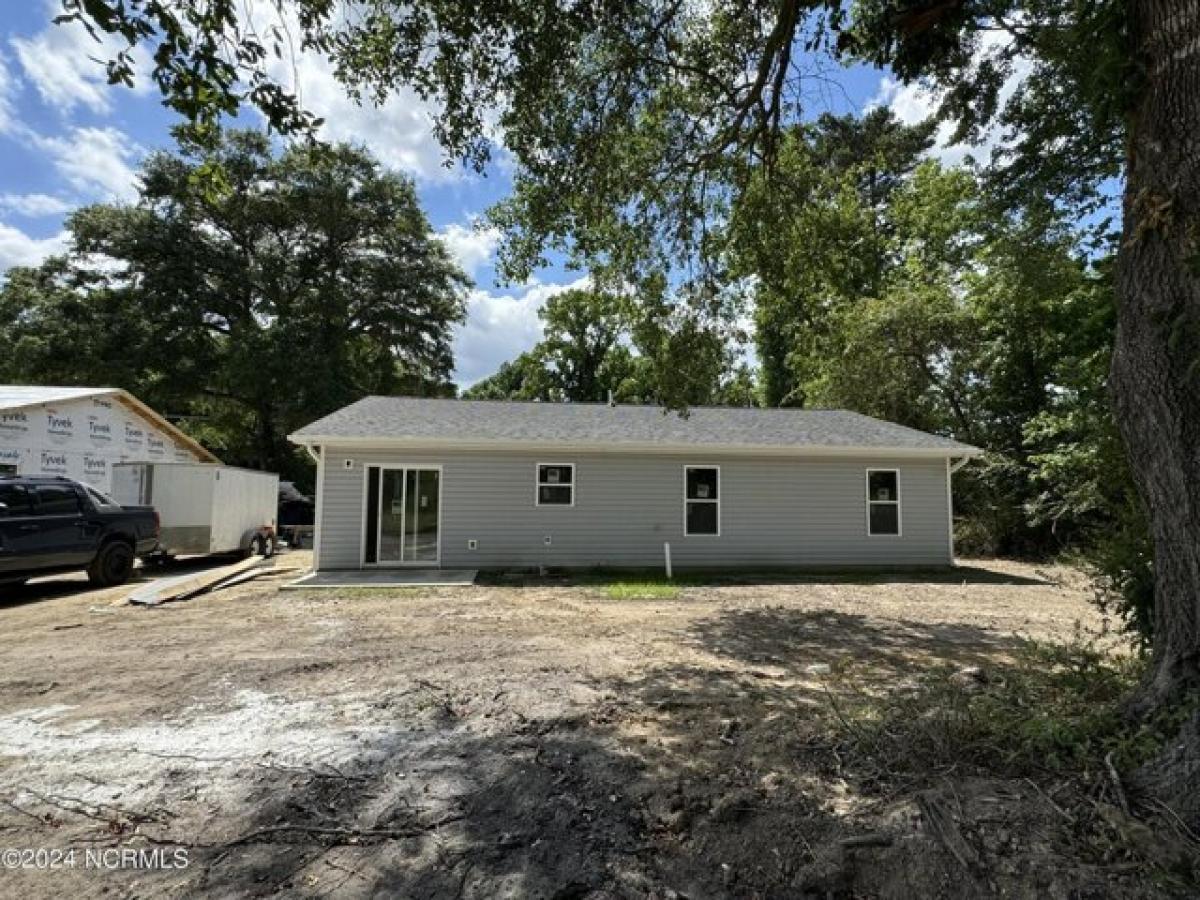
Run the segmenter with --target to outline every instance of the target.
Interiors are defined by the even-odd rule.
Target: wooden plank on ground
[[[159,579],[140,586],[126,596],[126,602],[139,605],[155,606],[168,601],[186,598],[219,587],[223,582],[236,578],[253,569],[274,561],[254,556],[231,565],[165,579]]]

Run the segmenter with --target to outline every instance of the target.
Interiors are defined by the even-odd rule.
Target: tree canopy
[[[593,265],[615,265],[627,276],[705,251],[703,221],[720,210],[732,166],[772,162],[778,151],[780,130],[805,115],[804,92],[825,74],[826,59],[854,59],[889,66],[904,80],[925,78],[947,89],[944,113],[956,121],[962,137],[979,136],[995,125],[1014,135],[1000,164],[1004,180],[1062,196],[1094,198],[1104,179],[1118,175],[1123,157],[1124,109],[1137,84],[1122,3],[1064,4],[1042,0],[962,1],[930,5],[902,0],[783,0],[739,0],[717,5],[661,0],[537,4],[502,2],[469,9],[456,2],[370,0],[349,18],[333,0],[299,0],[278,13],[227,2],[199,8],[181,3],[65,0],[63,18],[154,49],[153,75],[170,105],[205,128],[246,103],[256,105],[280,131],[309,133],[317,124],[271,72],[270,58],[292,52],[293,24],[302,44],[331,55],[348,90],[376,101],[407,85],[438,108],[435,129],[449,157],[480,166],[490,157],[497,132],[518,163],[515,194],[496,214],[510,228],[503,258],[511,275],[521,276],[552,246],[564,247]],[[123,54],[108,64],[113,81],[130,81],[135,75],[132,57]],[[1016,70],[1029,72],[1018,90],[1006,93],[1004,79]]]
[[[583,401],[657,404],[665,391],[679,391],[690,404],[725,403],[745,405],[755,402],[755,380],[746,366],[735,367],[735,349],[725,343],[721,334],[711,330],[685,334],[642,317],[632,297],[591,289],[573,289],[551,297],[539,312],[543,327],[543,338],[532,349],[503,364],[495,374],[471,386],[463,396],[478,399],[516,399],[578,402]],[[664,385],[660,361],[672,359],[678,351],[672,342],[686,340],[694,352],[701,352],[703,364],[685,368],[686,385]]]
[[[9,345],[0,357],[0,378],[31,382],[119,384],[166,411],[185,414],[184,425],[232,461],[298,474],[287,432],[368,392],[450,392],[452,327],[464,318],[467,279],[429,228],[409,179],[386,172],[361,149],[298,146],[277,154],[263,133],[237,131],[224,134],[214,148],[182,139],[178,153],[156,153],[142,166],[140,198],[132,205],[96,205],[76,211],[68,221],[72,250],[35,269],[12,269],[0,296],[0,313]],[[216,164],[222,169],[223,189],[215,195],[197,176],[198,170]]]

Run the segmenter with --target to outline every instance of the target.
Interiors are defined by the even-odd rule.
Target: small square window
[[[536,468],[536,506],[574,506],[574,464],[538,464]]]

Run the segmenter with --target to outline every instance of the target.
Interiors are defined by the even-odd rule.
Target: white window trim
[[[683,537],[708,538],[716,538],[721,536],[721,509],[723,494],[723,486],[720,466],[711,464],[684,464],[683,470],[682,495],[683,499],[682,512]],[[687,522],[687,509],[689,503],[714,503],[717,508],[717,531],[711,534],[705,533],[695,534],[688,531]],[[696,469],[711,469],[717,472],[717,496],[714,500],[704,499],[689,499],[687,493],[687,478],[689,470]]]
[[[534,495],[535,507],[560,508],[573,508],[575,504],[577,477],[576,463],[552,462],[536,462],[535,467],[535,476]],[[540,499],[540,490],[542,486],[551,487],[570,487],[570,504],[542,503]],[[569,468],[571,472],[571,480],[569,484],[557,483],[542,483],[540,479],[540,469],[545,466],[550,466],[558,468]]]
[[[867,536],[874,538],[898,538],[903,536],[903,526],[902,505],[903,495],[900,470],[895,468],[867,468],[865,472],[865,479],[864,486],[866,503],[865,512],[865,521]],[[894,505],[897,510],[897,530],[896,534],[884,533],[874,533],[871,529],[871,518],[870,514],[872,505]],[[872,500],[870,493],[870,478],[873,473],[894,473],[896,481],[896,499],[891,501]]]

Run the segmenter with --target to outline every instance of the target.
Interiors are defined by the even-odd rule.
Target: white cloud
[[[501,234],[498,228],[480,228],[472,226],[464,226],[456,223],[448,226],[437,235],[464,271],[472,275],[489,263],[500,240]]]
[[[905,125],[917,125],[927,120],[937,112],[940,102],[937,94],[920,83],[903,84],[890,76],[884,76],[881,80],[877,93],[867,104],[867,110],[881,106],[889,108],[897,119]],[[931,154],[945,165],[950,166],[961,164],[971,148],[961,144],[952,144],[951,139],[954,129],[952,123],[943,122],[938,125]]]
[[[361,105],[348,96],[346,87],[336,79],[333,65],[321,54],[300,49],[298,37],[301,32],[293,10],[286,7],[282,15],[273,0],[247,0],[248,20],[265,41],[273,40],[273,29],[292,39],[292,48],[284,52],[282,58],[271,56],[267,71],[272,78],[296,94],[303,108],[324,120],[320,137],[332,141],[342,141],[365,145],[386,166],[403,171],[425,180],[448,180],[459,176],[443,165],[444,156],[433,131],[432,107],[407,88],[401,86],[381,107],[364,100]]]
[[[889,76],[883,76],[876,94],[867,104],[867,110],[880,106],[888,107],[900,122],[909,125],[914,125],[925,121],[938,112],[942,99],[939,93],[918,82],[904,84]],[[962,165],[968,155],[985,162],[990,158],[992,150],[1000,144],[1003,132],[994,126],[977,145],[951,142],[956,125],[951,122],[940,122],[934,136],[935,144],[929,154],[946,166]],[[999,109],[1003,110],[1022,82],[1032,72],[1032,61],[1019,56],[1013,62],[1012,71],[999,91]],[[984,58],[1006,50],[1011,39],[1003,35],[987,35],[976,54],[974,62],[975,66]]]
[[[65,113],[71,113],[78,105],[99,114],[111,112],[116,89],[108,84],[104,62],[115,57],[124,44],[116,37],[102,33],[98,42],[77,22],[60,25],[51,24],[31,37],[14,37],[10,42],[25,75],[44,101]],[[140,47],[133,51],[135,74],[133,91],[142,96],[150,91],[149,56]],[[45,0],[42,4],[48,22],[61,11],[61,4],[56,0]]]
[[[19,128],[20,121],[15,112],[15,102],[20,86],[18,77],[14,75],[7,64],[6,58],[0,53],[0,133],[10,133]]]
[[[935,92],[918,83],[903,84],[887,75],[881,79],[878,92],[868,104],[867,109],[882,106],[888,107],[899,121],[906,125],[915,125],[926,121],[937,112],[940,105],[940,98]],[[940,122],[937,127],[930,155],[947,167],[962,165],[969,154],[983,159],[987,155],[987,148],[952,142],[954,124],[950,122]]]
[[[455,174],[443,166],[443,152],[433,133],[433,121],[427,106],[408,89],[402,89],[380,107],[357,104],[347,96],[345,87],[336,80],[328,62],[308,56],[298,64],[298,95],[305,108],[324,119],[321,135],[325,140],[350,142],[364,145],[385,165],[431,181],[450,180]]]
[[[17,109],[16,98],[21,86],[21,80],[6,63],[4,55],[0,53],[0,132],[42,154],[53,166],[61,178],[85,199],[126,200],[135,197],[137,179],[134,167],[145,151],[116,127],[87,127],[73,126],[56,135],[43,134],[27,125]],[[43,194],[21,195],[9,192],[0,199],[0,207],[24,215],[43,215],[62,214],[70,209],[69,201]]]
[[[137,177],[134,166],[145,151],[119,130],[111,127],[73,127],[64,136],[50,137],[37,135],[31,138],[32,142],[49,156],[58,173],[76,190],[87,196],[107,200],[132,200],[137,194]]]
[[[505,362],[532,348],[542,338],[542,325],[537,313],[548,299],[567,290],[587,287],[591,281],[585,275],[571,283],[547,284],[537,282],[515,295],[500,295],[481,290],[472,291],[468,299],[468,319],[456,336],[454,348],[456,363],[455,380],[464,387],[492,374]]]
[[[0,194],[0,209],[9,212],[28,217],[36,217],[62,215],[68,212],[74,208],[73,204],[61,198],[41,193],[18,194],[12,193]]]
[[[115,126],[91,127],[71,126],[58,135],[45,134],[30,127],[18,111],[16,101],[22,82],[7,63],[6,57],[0,52],[0,132],[43,154],[67,184],[86,199],[127,200],[136,196],[136,175],[134,167],[144,153],[143,149]],[[64,200],[43,194],[18,195],[6,194],[0,204],[3,208],[25,215],[62,214],[70,208]],[[98,109],[100,102],[78,100]],[[94,88],[112,91],[104,84],[92,84]],[[34,81],[45,97],[45,84]],[[87,90],[80,86],[80,97],[87,95]],[[20,39],[14,39],[14,45],[22,43]],[[26,77],[33,78],[26,67]],[[83,74],[76,73],[85,82]]]
[[[0,273],[14,266],[32,266],[40,264],[47,257],[65,250],[68,243],[68,234],[64,231],[51,237],[42,239],[33,238],[16,228],[0,222]]]

